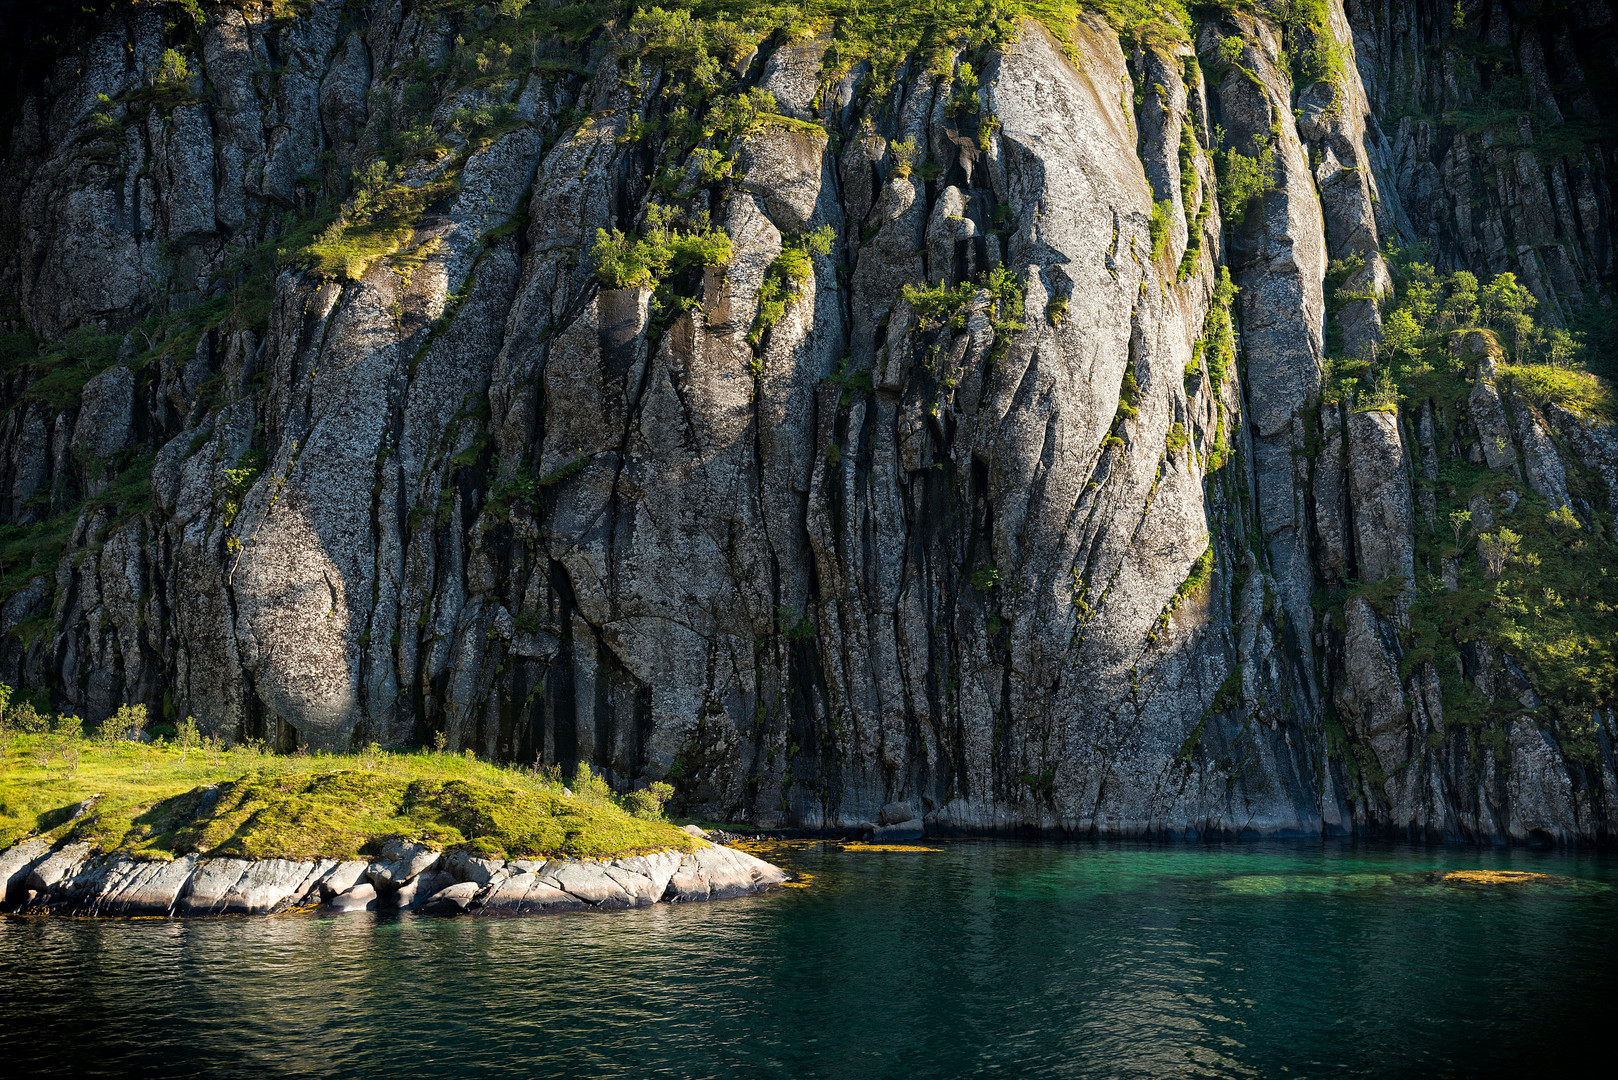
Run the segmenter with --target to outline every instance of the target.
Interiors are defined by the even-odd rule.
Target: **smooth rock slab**
[[[549,863],[542,877],[555,882],[559,888],[591,905],[613,908],[624,908],[634,906],[634,897],[608,875],[604,863]]]
[[[418,845],[401,845],[380,876],[377,864],[357,861],[207,859],[188,854],[170,862],[140,861],[124,855],[94,856],[83,842],[51,852],[40,839],[0,852],[0,878],[12,903],[34,911],[95,916],[191,916],[277,913],[320,898],[335,912],[383,909],[520,914],[644,907],[662,901],[693,901],[747,895],[787,879],[785,872],[740,851],[709,843],[690,854],[673,851],[601,862],[576,859],[516,860],[508,864],[480,858],[442,858]],[[402,884],[377,886],[373,878],[407,874]]]
[[[226,892],[218,909],[218,914],[264,914],[287,907],[304,895],[306,884],[311,883],[319,867],[316,863],[274,859],[250,863],[239,881]]]
[[[77,876],[89,857],[89,843],[72,844],[53,852],[33,866],[26,879],[26,887],[44,894],[59,883]]]
[[[196,855],[187,855],[168,863],[137,863],[121,888],[104,894],[94,913],[105,916],[168,916],[174,909],[181,893],[192,876],[197,859]]]
[[[536,873],[520,873],[488,888],[477,896],[475,909],[478,914],[499,915],[513,915],[577,910],[586,907],[583,901],[544,881]]]
[[[216,914],[221,912],[227,896],[247,872],[250,862],[239,859],[215,859],[199,862],[176,904],[176,914],[192,916]]]

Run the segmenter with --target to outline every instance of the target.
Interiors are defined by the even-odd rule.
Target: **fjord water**
[[[1618,995],[1618,864],[1610,855],[1304,845],[1140,846],[951,841],[902,852],[806,844],[760,852],[809,878],[807,886],[746,900],[621,912],[504,920],[317,914],[212,921],[0,919],[0,1061],[6,1074],[609,1076],[688,1077],[1179,1076],[1472,1076],[1521,1071],[1551,1076],[1559,1063],[1609,1058],[1611,1012]],[[1551,875],[1513,884],[1469,884],[1444,874],[1482,868]]]

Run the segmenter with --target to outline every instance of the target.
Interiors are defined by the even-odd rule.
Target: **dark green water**
[[[1059,1076],[1064,1077],[1557,1075],[1572,1064],[1611,1059],[1611,1018],[1618,993],[1618,863],[1611,856],[1275,845],[1140,847],[951,842],[930,853],[793,850],[777,860],[814,876],[812,886],[748,900],[617,913],[505,920],[316,915],[192,922],[0,919],[0,1073],[41,1074],[765,1077]],[[1483,866],[1556,875],[1537,884],[1478,887],[1442,882],[1442,872]]]

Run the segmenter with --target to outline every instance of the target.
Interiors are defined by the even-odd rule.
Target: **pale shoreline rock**
[[[276,914],[296,909],[316,909],[332,913],[371,911],[419,911],[432,914],[517,915],[579,910],[619,910],[656,904],[726,899],[765,892],[790,879],[786,871],[746,853],[706,841],[694,852],[667,851],[603,861],[576,859],[498,861],[454,852],[447,855],[410,842],[390,841],[374,861],[206,859],[190,853],[170,862],[136,860],[125,855],[95,856],[83,842],[52,850],[46,841],[34,837],[0,852],[0,912],[100,917],[180,917]]]

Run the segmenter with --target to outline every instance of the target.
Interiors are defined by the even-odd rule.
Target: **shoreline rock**
[[[381,910],[497,916],[584,910],[612,910],[733,898],[761,893],[790,879],[786,871],[743,852],[705,840],[695,852],[666,851],[602,861],[575,859],[495,860],[459,853],[446,854],[412,842],[389,841],[374,860],[249,860],[185,855],[170,862],[141,861],[125,855],[92,855],[83,843],[52,850],[46,842],[32,838],[0,853],[0,912],[95,917],[184,917],[274,914],[312,906],[333,913]]]

